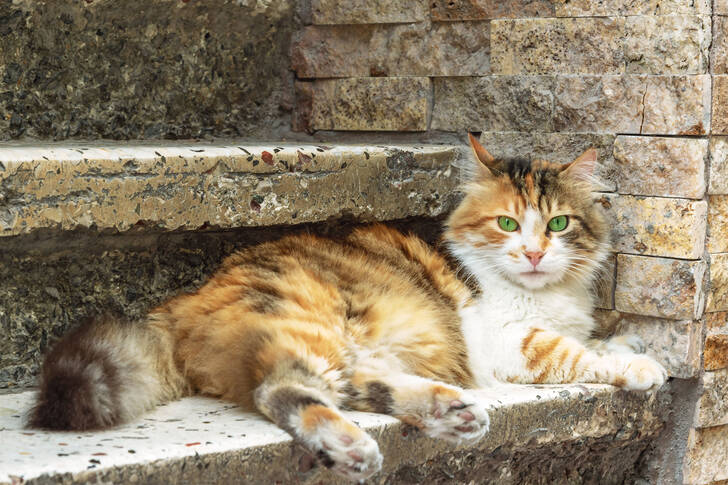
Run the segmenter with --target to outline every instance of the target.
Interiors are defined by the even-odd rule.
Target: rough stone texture
[[[728,333],[711,333],[706,336],[704,350],[704,368],[708,371],[712,371],[727,368],[728,366]]]
[[[703,254],[705,245],[707,216],[707,203],[703,201],[654,197],[603,194],[599,200],[605,209],[607,214],[614,222],[612,229],[613,248],[618,252],[689,259],[697,259]]]
[[[725,331],[725,333],[728,333],[728,312],[714,312],[712,313],[706,313],[705,317],[706,325],[706,329],[710,332],[716,332]]]
[[[724,311],[728,311],[728,253],[711,254],[710,269],[710,289],[707,300],[706,310],[710,312]]]
[[[701,318],[704,306],[704,297],[702,288],[707,265],[702,261],[689,261],[619,254],[617,258],[617,274],[615,294],[615,308],[622,312],[679,320],[689,320]]]
[[[697,484],[710,483],[715,481],[728,479],[728,441],[728,426],[719,426],[708,428],[690,430],[688,449],[685,459],[684,468],[684,483]]]
[[[124,2],[59,0],[48,2],[20,0],[0,3],[0,140],[28,137],[47,139],[84,138],[186,138],[204,136],[271,136],[271,131],[287,131],[287,115],[292,103],[292,77],[288,69],[288,52],[291,33],[298,28],[293,0],[261,2],[215,0],[200,2],[129,0]]]
[[[465,20],[473,20],[505,18],[552,17],[554,12],[553,2],[549,0],[430,0],[429,5],[432,19],[438,21]]]
[[[490,74],[490,40],[488,22],[453,22],[449,23],[424,23],[395,25],[339,26],[315,26],[305,28],[293,45],[291,57],[294,70],[299,78],[317,78],[387,76],[468,76]]]
[[[391,0],[374,2],[367,0],[311,0],[311,16],[314,24],[374,24],[415,22],[425,20],[427,13],[426,3],[419,0]]]
[[[669,394],[622,393],[609,386],[512,386],[498,390],[473,391],[490,408],[491,430],[479,444],[455,447],[440,440],[433,440],[387,416],[364,413],[350,414],[377,442],[385,458],[382,471],[369,480],[373,483],[411,484],[480,483],[486,476],[506,485],[559,482],[568,477],[570,482],[631,483],[640,477],[640,456],[662,429],[670,406]],[[11,475],[25,475],[25,484],[126,483],[166,484],[171,483],[205,483],[238,484],[243,476],[248,483],[348,484],[320,466],[306,466],[305,452],[282,431],[262,418],[225,403],[203,398],[188,398],[154,410],[143,419],[115,429],[65,438],[64,456],[59,456],[58,434],[20,429],[19,412],[28,408],[32,393],[0,396],[1,409],[12,414],[1,418],[4,436],[16,445],[0,450],[0,482],[8,484]]]
[[[596,148],[598,153],[598,163],[595,173],[596,177],[595,190],[604,191],[616,191],[615,179],[617,175],[615,170],[613,154],[614,135],[583,134],[541,133],[515,132],[483,132],[480,137],[480,141],[493,156],[500,158],[510,158],[525,157],[546,160],[553,162],[567,163],[575,159],[590,147]]]
[[[711,122],[710,112],[711,100],[711,76],[706,74],[693,76],[659,76],[646,78],[646,94],[643,101],[644,116],[639,133],[648,134],[702,135],[708,132]]]
[[[717,134],[728,134],[728,75],[717,75],[713,77],[712,100],[712,133]]]
[[[708,231],[709,231],[707,248],[710,253],[728,252],[728,195],[717,196],[709,196],[708,217]]]
[[[450,207],[457,177],[451,166],[458,151],[445,147],[397,147],[278,145],[269,146],[189,144],[185,145],[113,146],[90,146],[0,147],[0,236],[23,234],[42,228],[72,229],[83,227],[124,231],[138,224],[167,230],[194,229],[206,226],[225,228],[319,221],[344,213],[366,220],[396,218],[417,215],[437,215]]]
[[[456,131],[531,131],[540,132],[551,131],[551,116],[553,101],[553,88],[554,78],[543,76],[490,76],[492,77],[454,78],[434,78],[434,104],[431,128],[435,130]]]
[[[617,136],[614,146],[615,175],[619,193],[624,194],[695,198],[702,198],[705,191],[705,168],[708,155],[708,140],[691,138],[667,138],[632,136]]]
[[[728,74],[728,18],[721,16],[715,16],[713,20],[713,36],[711,50],[711,72],[715,74]]]
[[[430,93],[430,82],[429,78],[404,77],[390,78],[361,78],[318,80],[313,83],[313,88],[310,119],[310,130],[371,131],[423,131],[427,129],[428,108]],[[302,111],[306,107],[299,107]]]
[[[123,234],[105,235],[93,229],[59,233],[45,230],[31,235],[0,238],[0,326],[0,388],[33,385],[43,353],[58,337],[87,318],[108,312],[124,316],[131,320],[138,320],[151,308],[178,293],[198,288],[227,256],[237,249],[286,234],[301,232],[340,236],[352,230],[352,217],[343,211],[324,223],[289,226],[257,227],[224,231],[158,232],[139,226]],[[429,219],[416,219],[398,222],[393,225],[406,232],[414,232],[433,244],[439,237],[441,221]]]
[[[728,369],[723,369],[712,372],[705,372],[702,377],[703,383],[702,393],[697,404],[697,409],[695,425],[698,427],[705,427],[723,425],[728,424]]]
[[[728,195],[728,138],[724,137],[711,137],[710,142],[710,169],[708,194]]]
[[[494,20],[491,24],[491,35],[492,69],[494,74],[619,74],[625,71],[623,44],[625,22],[623,18],[544,19]]]
[[[645,78],[633,76],[591,76],[589,77],[559,77],[556,81],[553,120],[554,131],[565,132],[627,133],[640,133],[643,117],[643,100],[645,96]]]
[[[627,17],[624,26],[624,53],[626,64],[626,72],[638,74],[699,74],[706,73],[708,68],[709,50],[711,42],[711,20],[709,16],[692,16],[672,15],[668,16],[649,16]]]
[[[711,0],[554,0],[555,5],[555,12],[557,16],[590,16],[623,15],[627,16],[640,15],[700,14],[711,14]]]
[[[714,0],[713,2],[713,6],[714,14],[717,15],[728,15],[728,0]]]
[[[663,365],[670,376],[684,379],[696,377],[701,367],[702,324],[698,321],[676,321],[622,314],[616,326],[615,335],[638,335],[646,345],[646,353],[653,357]]]

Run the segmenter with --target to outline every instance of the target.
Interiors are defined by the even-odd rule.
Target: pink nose
[[[534,268],[539,264],[544,255],[544,253],[540,251],[525,251],[524,253],[525,255],[529,260]]]

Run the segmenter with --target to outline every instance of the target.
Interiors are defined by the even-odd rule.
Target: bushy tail
[[[127,421],[160,403],[180,397],[185,388],[184,379],[174,365],[172,339],[167,331],[152,325],[132,324],[107,318],[82,326],[63,337],[46,357],[43,365],[39,393],[28,423],[30,427],[60,430],[85,430],[107,428]]]

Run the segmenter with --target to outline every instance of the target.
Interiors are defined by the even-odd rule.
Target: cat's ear
[[[486,168],[488,170],[480,170],[481,173],[485,175],[496,174],[497,172],[495,165],[496,160],[479,142],[473,134],[468,133],[469,142],[475,157],[480,163],[482,167]]]
[[[570,163],[563,166],[562,173],[566,174],[571,177],[577,180],[589,182],[593,180],[594,173],[597,162],[597,151],[594,147],[588,149],[582,154]]]

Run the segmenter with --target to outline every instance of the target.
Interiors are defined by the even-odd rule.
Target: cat
[[[653,359],[641,353],[645,346],[637,336],[617,336],[605,341],[591,338],[597,329],[592,313],[594,280],[608,254],[609,228],[599,205],[591,199],[592,175],[597,161],[596,150],[590,149],[567,166],[543,161],[497,160],[470,134],[470,144],[475,158],[479,161],[464,199],[448,220],[444,238],[451,252],[476,280],[482,291],[475,303],[461,309],[462,328],[475,384],[479,388],[502,383],[552,383],[585,382],[608,383],[630,390],[648,390],[660,387],[668,377],[665,369]]]
[[[107,428],[130,420],[156,405],[191,394],[214,395],[259,411],[313,453],[322,464],[350,480],[362,480],[381,469],[382,458],[376,442],[342,413],[341,408],[389,414],[424,431],[427,435],[457,443],[479,441],[489,429],[488,410],[466,389],[498,382],[606,382],[630,389],[652,389],[666,379],[660,365],[616,340],[595,345],[587,340],[594,324],[589,315],[592,305],[587,288],[606,251],[606,229],[584,180],[594,167],[592,151],[564,166],[535,162],[495,161],[471,135],[477,166],[460,205],[447,220],[444,238],[452,253],[479,282],[482,292],[476,296],[442,256],[418,238],[378,224],[361,228],[339,240],[297,234],[248,248],[231,255],[198,291],[171,299],[151,311],[141,325],[106,318],[77,328],[57,343],[44,360],[36,404],[28,422],[34,428],[85,430]],[[549,221],[563,216],[558,225],[546,232]]]

